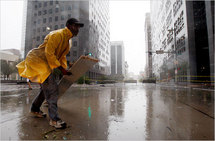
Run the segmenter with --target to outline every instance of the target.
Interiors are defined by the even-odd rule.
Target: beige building
[[[9,64],[13,64],[12,63],[19,60],[20,56],[20,51],[15,49],[8,49],[4,50],[0,50],[0,60],[4,60],[8,62]],[[10,79],[18,79],[18,73],[14,73],[10,75],[9,78]],[[1,76],[1,80],[3,77],[4,76]]]

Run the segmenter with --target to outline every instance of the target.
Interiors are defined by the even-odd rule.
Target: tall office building
[[[124,45],[122,41],[112,41],[111,44],[111,75],[114,76],[118,77],[118,78],[122,76],[124,77],[125,75],[125,69],[126,63],[125,65],[124,49]]]
[[[81,28],[78,36],[71,39],[70,42],[70,46],[72,46],[70,52],[67,56],[67,60],[73,62],[79,58],[79,56],[91,53],[97,58],[101,61],[93,67],[87,74],[91,78],[95,79],[103,75],[110,75],[110,37],[109,26],[110,22],[109,13],[109,0],[101,1],[97,0],[83,1],[57,1],[59,0],[51,1],[41,1],[37,0],[33,1],[27,0],[27,11],[25,47],[25,56],[31,48],[36,48],[40,45],[47,34],[53,30],[66,27],[64,26],[68,18],[76,18],[85,24],[84,28]]]
[[[146,50],[147,54],[146,55],[146,75],[148,78],[152,78],[153,77],[152,74],[152,55],[151,50],[152,52],[151,39],[151,28],[150,13],[146,13],[145,24],[145,36]]]
[[[21,45],[21,58],[24,58],[25,56],[25,41],[26,35],[25,37],[26,31],[26,24],[27,16],[26,18],[27,14],[27,0],[23,0],[23,15],[22,26],[22,30]]]
[[[213,43],[214,35],[214,2],[206,0],[204,1],[197,1],[175,0],[162,0],[158,1],[151,1],[151,21],[151,29],[152,51],[163,50],[170,53],[158,54],[153,54],[153,70],[156,75],[162,79],[172,79],[178,77],[174,81],[181,82],[214,82],[214,41]]]

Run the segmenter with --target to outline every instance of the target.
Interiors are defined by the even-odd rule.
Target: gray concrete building
[[[160,79],[168,81],[185,82],[195,82],[199,83],[208,82],[214,82],[214,41],[213,43],[214,35],[214,2],[206,0],[204,1],[197,1],[175,0],[162,0],[158,1],[151,1],[151,21],[151,29],[152,51],[161,50],[167,53],[161,54],[153,54],[152,60],[153,62],[153,71],[156,75]]]
[[[109,1],[89,0],[91,1],[57,1],[59,0],[51,1],[32,1],[28,0],[27,3],[26,27],[25,40],[25,56],[31,48],[36,48],[42,43],[44,38],[50,31],[62,28],[64,28],[66,23],[67,19],[72,17],[76,18],[85,24],[84,28],[81,29],[79,35],[75,37],[70,40],[70,44],[71,48],[70,52],[67,56],[67,60],[73,62],[79,58],[79,56],[87,54],[92,52],[92,55],[101,61],[93,67],[90,71],[86,73],[90,78],[95,79],[99,78],[102,75],[110,75],[110,38],[109,25],[110,21],[109,14]]]
[[[125,76],[125,66],[127,67],[125,63],[124,48],[124,46],[123,41],[111,41],[111,76],[112,76],[119,79],[123,79]]]
[[[146,73],[146,77],[148,78],[152,78],[153,77],[152,72],[152,55],[151,50],[152,52],[151,39],[151,28],[150,13],[146,13],[145,24],[145,40],[146,54],[147,52],[146,57],[146,67],[145,65],[146,71],[145,69]]]

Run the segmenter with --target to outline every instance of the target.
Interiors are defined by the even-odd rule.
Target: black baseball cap
[[[78,20],[74,18],[71,18],[67,20],[66,25],[70,24],[68,25],[75,24],[76,24],[80,26],[80,27],[84,27],[84,24],[78,21]]]

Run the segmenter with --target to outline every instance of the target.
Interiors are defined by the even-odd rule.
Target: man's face
[[[73,34],[73,36],[77,36],[79,32],[80,25],[74,24],[72,24],[72,26],[71,24],[69,28]]]

